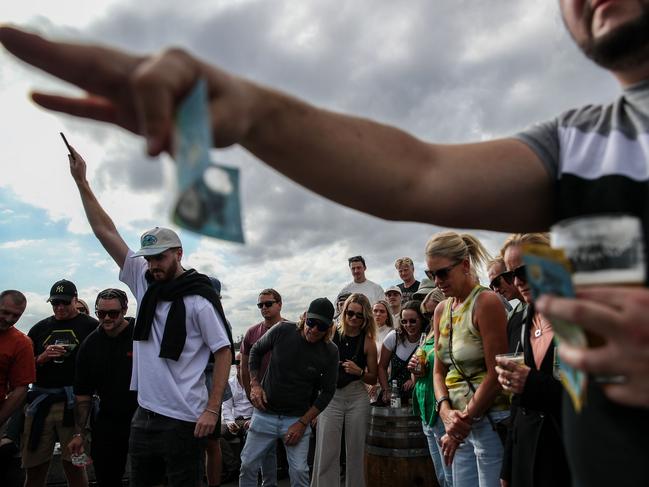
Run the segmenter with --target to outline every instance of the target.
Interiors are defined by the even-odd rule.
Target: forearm
[[[386,218],[396,219],[402,217],[400,211],[386,201],[377,201],[371,187],[378,185],[384,192],[407,194],[418,178],[412,176],[423,173],[430,161],[430,153],[427,145],[400,130],[363,119],[330,112],[310,105],[282,93],[254,85],[253,89],[256,105],[251,128],[242,144],[255,155],[295,181],[329,198],[348,206]],[[347,182],[361,187],[360,193],[368,193],[363,195],[342,189],[338,180],[329,176],[345,172]]]
[[[214,365],[212,375],[212,387],[210,391],[206,409],[210,409],[216,412],[220,408],[224,390],[228,380],[232,359],[231,352],[229,347],[224,347],[214,352]]]
[[[241,354],[241,364],[240,368],[241,374],[241,379],[242,385],[249,400],[250,400],[250,392],[251,388],[250,383],[249,360],[247,355]]]
[[[7,395],[5,400],[0,409],[0,425],[4,424],[15,411],[23,405],[27,394],[27,386],[20,386],[15,388]]]
[[[428,144],[396,128],[359,118],[323,110],[273,90],[256,86],[251,89],[253,106],[251,127],[241,144],[259,158],[298,183],[328,198],[361,211],[386,219],[418,221],[441,225],[514,231],[538,231],[549,226],[552,214],[551,181],[535,154],[520,142],[509,139],[477,144],[447,145]],[[506,218],[502,218],[501,196],[504,188],[524,188],[529,204],[510,208]],[[493,183],[481,185],[479,191],[480,207],[468,205],[466,199],[454,188],[475,186],[476,178]],[[392,205],[387,198],[379,202],[375,196],[378,187],[380,193],[408,195],[397,205]],[[345,172],[345,185],[333,176]]]
[[[378,370],[378,377],[379,383],[384,391],[388,389],[388,382],[387,369],[379,365]]]
[[[121,269],[127,253],[128,247],[121,237],[113,221],[100,204],[85,178],[79,181],[75,180],[81,199],[88,222],[95,235],[105,249]]]
[[[309,425],[313,419],[314,419],[319,415],[321,411],[315,406],[311,406],[307,411],[307,412],[300,417],[300,422],[301,422],[305,425]]]
[[[500,391],[500,387],[497,379],[497,375],[494,370],[493,373],[488,373],[484,380],[477,388],[475,393],[467,404],[467,410],[469,417],[473,418],[482,416],[486,412],[489,410],[494,400]]]
[[[75,398],[74,412],[75,428],[75,433],[79,434],[83,434],[88,424],[89,415],[92,408],[92,400],[91,396],[87,395],[76,395]]]

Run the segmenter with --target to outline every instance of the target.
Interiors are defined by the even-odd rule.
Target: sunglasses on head
[[[310,328],[317,327],[318,331],[322,332],[326,331],[330,328],[331,324],[326,323],[318,319],[314,318],[307,318],[305,324]]]
[[[102,310],[96,309],[95,312],[97,316],[99,319],[103,319],[107,316],[111,319],[117,319],[120,314],[122,310]]]
[[[410,318],[412,319],[402,319],[400,320],[401,324],[405,325],[408,324],[417,324],[417,319]]]
[[[270,307],[278,301],[265,301],[263,302],[259,302],[257,303],[257,307],[260,309],[262,309],[262,307],[266,307],[268,308]]]
[[[427,269],[424,271],[427,277],[433,282],[437,277],[441,280],[445,280],[452,269],[461,263],[461,261],[453,264],[449,266],[435,270],[429,270]]]
[[[68,306],[71,304],[71,300],[54,299],[50,301],[51,305],[55,307],[58,306],[62,305],[64,306]]]
[[[526,269],[526,265],[523,265],[516,268],[511,271],[512,276],[512,280],[516,278],[523,282],[527,282]]]
[[[501,284],[501,279],[505,281],[506,283],[511,285],[513,282],[514,276],[512,271],[507,271],[498,275],[490,282],[489,287],[495,291]]]
[[[345,314],[346,314],[347,318],[351,318],[364,319],[364,314],[361,312],[356,312],[349,310],[347,310]]]

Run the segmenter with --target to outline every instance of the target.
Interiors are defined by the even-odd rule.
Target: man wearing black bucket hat
[[[277,324],[255,343],[251,350],[249,362],[251,387],[250,400],[255,407],[245,447],[241,455],[240,487],[256,487],[258,469],[267,451],[279,437],[284,440],[289,464],[289,473],[292,486],[309,486],[309,472],[307,461],[311,421],[327,406],[335,392],[338,366],[338,349],[331,341],[334,310],[333,304],[327,298],[319,298],[314,300],[298,323],[284,322]],[[270,362],[262,381],[258,374],[262,358],[267,352],[271,353]]]
[[[36,380],[28,394],[25,424],[22,443],[22,462],[26,472],[26,486],[44,486],[56,440],[65,446],[69,443],[74,433],[74,419],[73,415],[74,397],[72,387],[74,382],[76,354],[79,346],[98,325],[98,321],[87,315],[81,313],[76,309],[77,289],[74,283],[63,278],[52,285],[48,301],[52,305],[53,315],[35,324],[28,333],[34,345],[34,352],[36,359]],[[87,485],[85,469],[74,466],[71,462],[70,452],[62,447],[61,454],[63,468],[69,484],[74,487]]]

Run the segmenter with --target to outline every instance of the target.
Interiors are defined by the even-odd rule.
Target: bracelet
[[[436,401],[435,408],[437,413],[439,413],[441,408],[441,404],[446,401],[448,401],[450,404],[450,398],[447,396],[443,396],[443,397]]]
[[[205,411],[209,412],[215,415],[219,416],[220,413],[219,412],[212,409],[206,408],[205,407]]]
[[[305,427],[309,426],[307,424],[307,423],[302,420],[302,418],[300,418],[299,417],[298,422],[301,424]]]

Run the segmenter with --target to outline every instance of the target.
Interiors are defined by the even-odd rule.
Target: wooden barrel
[[[434,469],[430,455],[427,440],[423,432],[420,418],[412,414],[411,408],[372,407],[370,415],[366,442],[364,463],[366,486],[406,487],[422,486],[429,487],[438,487]]]

